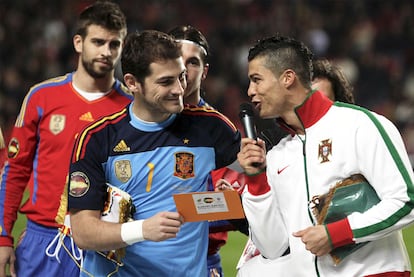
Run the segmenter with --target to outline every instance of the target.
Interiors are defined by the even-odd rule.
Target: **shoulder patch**
[[[80,197],[86,194],[89,189],[90,185],[90,183],[89,179],[85,173],[77,171],[78,172],[73,172],[70,177],[69,191],[69,195],[73,197]]]
[[[8,158],[12,159],[17,157],[18,153],[19,153],[20,147],[19,141],[15,138],[13,137],[10,141],[8,147]]]

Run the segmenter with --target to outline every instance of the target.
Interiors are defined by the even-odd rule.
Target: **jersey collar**
[[[305,130],[310,127],[320,120],[327,112],[330,108],[332,106],[333,102],[322,93],[319,91],[312,91],[310,95],[306,98],[304,102],[295,108],[295,112],[302,124]],[[292,136],[296,134],[292,128],[282,119],[278,118],[277,120],[280,125],[289,132]]]

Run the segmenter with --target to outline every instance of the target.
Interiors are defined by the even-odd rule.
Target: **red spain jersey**
[[[0,245],[12,245],[13,241],[11,233],[24,192],[27,186],[29,193],[29,199],[20,207],[20,212],[26,215],[28,219],[44,226],[53,227],[59,227],[63,222],[67,209],[66,183],[74,140],[83,127],[101,117],[119,110],[126,106],[132,100],[132,96],[127,93],[127,89],[120,82],[116,81],[111,92],[96,100],[89,101],[76,92],[72,85],[73,72],[63,76],[51,79],[33,86],[25,97],[10,138],[7,152],[8,156],[0,181],[0,229],[1,233]]]
[[[5,136],[3,134],[1,127],[0,128],[0,166],[3,166],[3,164],[5,160],[6,155],[5,151],[6,141]]]

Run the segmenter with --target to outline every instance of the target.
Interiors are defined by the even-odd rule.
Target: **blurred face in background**
[[[190,41],[181,41],[181,47],[184,64],[187,70],[187,87],[184,93],[184,102],[187,103],[197,105],[200,97],[201,83],[206,77],[207,75],[209,65],[204,63],[202,57],[204,49],[198,45]]]
[[[330,100],[335,101],[335,97],[332,86],[331,82],[326,78],[321,78],[317,77],[319,78],[314,78],[314,80],[312,82],[312,88],[320,91],[327,96]]]

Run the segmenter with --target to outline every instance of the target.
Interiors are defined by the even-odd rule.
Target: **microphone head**
[[[249,103],[242,103],[240,106],[240,111],[239,115],[240,117],[249,116],[253,116],[254,114],[252,105]]]

